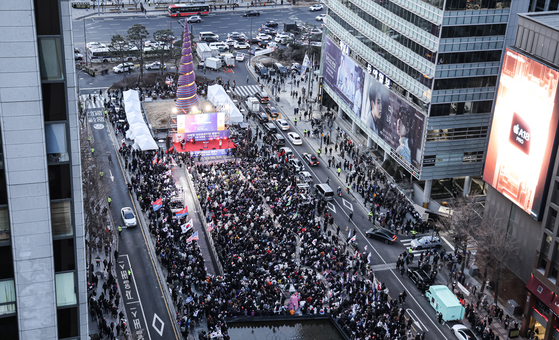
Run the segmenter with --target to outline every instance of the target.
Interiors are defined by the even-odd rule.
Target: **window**
[[[69,164],[61,164],[59,165],[50,165],[48,168],[49,175],[49,179],[50,199],[62,199],[71,198],[71,173]]]
[[[45,121],[62,121],[67,119],[66,106],[66,96],[65,87],[64,83],[44,83],[41,85],[42,91],[43,106],[44,118]]]
[[[447,53],[439,53],[439,57],[438,64],[455,64],[468,63],[489,62],[493,62],[500,61],[502,50],[495,50],[493,51],[483,51],[469,52]]]
[[[9,242],[10,240],[10,228],[9,217],[8,208],[6,207],[0,207],[0,244],[3,242]]]
[[[13,263],[12,248],[9,244],[5,246],[0,246],[0,280],[7,279],[13,279],[14,277]]]
[[[475,102],[461,102],[441,104],[435,104],[431,105],[431,109],[430,114],[431,117],[439,116],[458,115],[468,114],[491,113],[492,101],[477,101]]]
[[[511,0],[495,1],[490,1],[474,0],[470,1],[460,0],[447,0],[445,8],[447,10],[469,10],[492,9],[499,9],[510,8]]]
[[[496,86],[497,76],[485,76],[483,77],[458,78],[440,79],[435,80],[434,90],[456,89],[465,88],[470,88],[487,87]]]
[[[457,26],[447,26],[443,27],[441,38],[457,38],[466,37],[487,36],[491,36],[504,35],[506,31],[507,24],[491,24],[489,25],[479,25]]]
[[[61,339],[78,336],[78,307],[73,307],[69,308],[58,309],[57,312],[58,338]]]
[[[75,266],[74,239],[70,237],[69,239],[55,240],[53,242],[54,258],[55,272],[67,271],[71,270],[75,270]]]
[[[9,314],[13,314],[16,313],[16,307],[15,303],[16,299],[14,279],[9,279],[11,280],[6,280],[0,281],[0,314],[1,316]]]
[[[17,314],[13,316],[0,318],[0,333],[2,336],[2,338],[14,340],[18,340],[19,339]]]
[[[53,235],[54,237],[61,236],[69,236],[73,235],[73,231],[71,215],[71,201],[51,201],[51,222]]]
[[[60,35],[60,25],[59,16],[60,18],[58,0],[34,0],[35,14],[35,18],[37,29],[37,35]]]
[[[74,272],[69,272],[65,273],[55,273],[57,306],[59,307],[73,305],[77,304],[77,299],[75,283]]]
[[[45,125],[45,130],[47,153],[47,158],[49,163],[54,163],[58,162],[69,161],[69,156],[67,150],[66,125],[65,123],[54,123]]]
[[[49,81],[54,80],[64,80],[63,63],[63,59],[61,43],[61,39],[56,37],[40,37],[38,42],[39,50],[39,58],[41,74],[41,79]]]
[[[550,231],[552,231],[554,230],[555,222],[557,218],[557,211],[550,206],[548,212],[548,216],[547,223],[545,223],[545,228]]]
[[[484,126],[479,127],[475,127],[459,128],[451,129],[429,130],[427,132],[427,136],[426,141],[429,142],[451,140],[469,139],[476,138],[487,138],[487,133],[488,127]]]
[[[554,284],[556,281],[557,277],[559,273],[559,272],[556,266],[553,266],[550,270],[549,277],[548,277]]]
[[[0,205],[6,205],[7,203],[7,188],[6,184],[5,173],[4,169],[0,169]]]

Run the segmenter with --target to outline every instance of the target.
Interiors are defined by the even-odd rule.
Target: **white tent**
[[[145,122],[142,116],[138,91],[134,90],[129,90],[124,92],[124,104],[127,120],[129,125],[129,129],[126,133],[126,137],[135,141],[133,146],[135,149],[146,150],[157,150],[158,147],[152,136],[150,131]]]
[[[243,116],[224,89],[221,85],[213,85],[208,87],[208,99],[216,108],[222,107],[222,110],[226,112],[226,123],[230,124],[243,122]]]

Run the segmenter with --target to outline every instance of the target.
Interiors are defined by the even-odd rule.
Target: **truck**
[[[208,68],[216,70],[219,70],[223,65],[222,66],[222,62],[219,58],[209,57],[211,58],[206,58],[204,62],[205,67]]]
[[[260,103],[258,99],[254,97],[248,97],[246,101],[246,104],[249,111],[255,112],[259,112],[260,108]]]
[[[197,44],[196,51],[201,61],[205,60],[207,58],[212,57],[212,52],[209,47],[207,43],[200,42]]]
[[[220,53],[219,48],[220,47],[214,46],[209,46],[209,48],[211,52],[211,56],[214,57],[218,57]]]
[[[284,32],[291,32],[296,33],[300,30],[297,24],[296,23],[290,24],[285,23],[284,26]]]
[[[226,66],[230,66],[231,67],[235,66],[235,57],[233,54],[229,53],[226,53],[222,55],[223,60]]]
[[[447,286],[443,285],[434,285],[429,287],[425,294],[431,305],[437,313],[441,313],[442,317],[445,322],[457,320],[461,320],[464,316],[465,312],[465,308],[461,304],[457,297],[453,294]]]

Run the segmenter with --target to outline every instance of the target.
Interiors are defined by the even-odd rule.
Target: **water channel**
[[[229,328],[228,333],[232,340],[342,340],[344,339],[332,322],[326,318],[322,320],[300,320],[278,321],[246,322],[232,323],[228,323]]]

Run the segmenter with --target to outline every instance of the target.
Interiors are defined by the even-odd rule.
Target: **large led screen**
[[[371,75],[367,74],[365,78],[362,108],[360,118],[370,129],[382,139],[404,160],[416,168],[420,169],[425,119],[424,115],[387,88]]]
[[[557,87],[559,72],[546,66],[515,51],[507,49],[502,69],[490,136],[483,179],[489,184],[537,220],[540,218],[543,197],[547,189],[547,181],[551,156],[557,130],[558,117],[557,98]]]
[[[195,114],[181,115],[177,115],[177,133],[190,133],[209,132],[220,131],[225,130],[225,112],[216,112],[218,113]]]
[[[324,51],[323,74],[324,80],[344,101],[353,111],[358,116],[360,116],[363,90],[364,76],[364,70],[354,62],[349,56],[343,55],[340,49],[327,37],[325,39]]]

